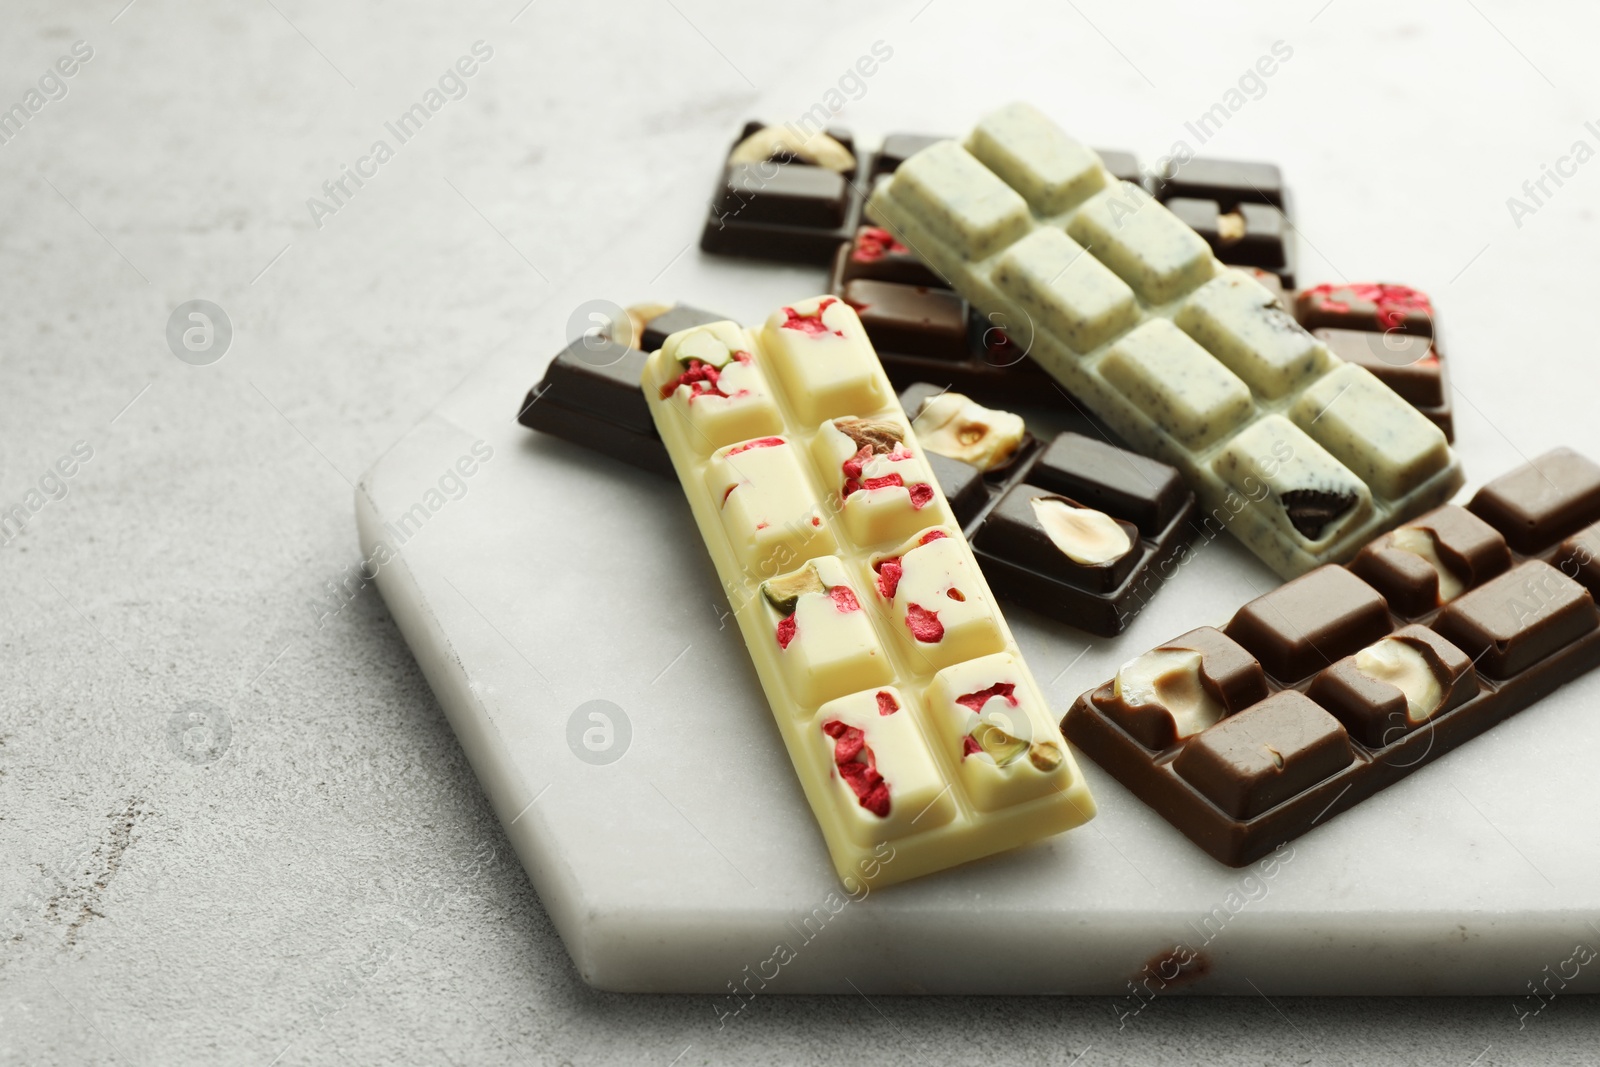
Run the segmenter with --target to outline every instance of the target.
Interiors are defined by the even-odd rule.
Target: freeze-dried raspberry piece
[[[1012,706],[1018,706],[1018,700],[1014,695],[1015,683],[1007,682],[999,682],[983,690],[957,697],[956,702],[969,709],[975,714],[981,714],[984,705],[992,698],[999,697],[1004,699]]]
[[[909,606],[906,617],[906,625],[916,640],[923,643],[936,643],[943,639],[944,633],[944,626],[939,620],[936,612],[928,610],[914,603]]]

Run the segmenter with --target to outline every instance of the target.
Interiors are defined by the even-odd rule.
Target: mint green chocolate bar
[[[1096,156],[1028,104],[1012,104],[984,118],[964,143],[941,141],[912,156],[872,194],[867,213],[889,229],[1133,447],[1179,468],[1196,493],[1209,524],[1225,527],[1285,579],[1349,557],[1373,537],[1448,500],[1464,481],[1459,463],[1438,427],[1363,368],[1346,363],[1295,323],[1276,298],[1246,273],[1221,266],[1203,239],[1137,185],[1113,179]]]

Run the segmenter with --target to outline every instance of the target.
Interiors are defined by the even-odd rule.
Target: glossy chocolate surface
[[[1157,649],[1209,646],[1201,665],[1229,665],[1237,674],[1240,656],[1265,672],[1267,691],[1244,707],[1228,699],[1221,718],[1184,738],[1172,725],[1178,712],[1150,704],[1128,707],[1113,680],[1079,698],[1061,724],[1067,737],[1209,854],[1230,866],[1243,866],[1445,754],[1600,663],[1600,615],[1593,596],[1600,587],[1600,467],[1562,448],[1487,484],[1468,510],[1446,505],[1371,543],[1349,569],[1322,567],[1242,607],[1222,634],[1204,627]]]

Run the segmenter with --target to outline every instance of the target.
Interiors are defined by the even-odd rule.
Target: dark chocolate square
[[[1528,554],[1539,553],[1600,518],[1600,466],[1567,448],[1557,448],[1533,460],[1531,464],[1495,479],[1481,488],[1467,507],[1500,531],[1514,550]]]
[[[1172,765],[1175,772],[1220,809],[1236,819],[1251,819],[1348,767],[1354,758],[1344,727],[1332,715],[1300,692],[1288,690],[1224,719],[1188,741]]]
[[[1179,473],[1168,465],[1113,446],[1105,442],[1073,432],[1063,432],[1050,444],[1029,477],[1042,487],[1134,523],[1144,535],[1150,538],[1165,528],[1183,506],[1189,494]]]
[[[885,137],[879,150],[873,157],[870,173],[875,178],[880,175],[892,173],[908,158],[925,148],[940,141],[952,139],[947,136],[900,133],[895,133]]]
[[[1267,204],[1282,209],[1285,203],[1284,186],[1280,168],[1272,163],[1237,161],[1198,157],[1181,164],[1169,164],[1169,174],[1155,181],[1157,197],[1163,202],[1175,198],[1190,198],[1215,200],[1227,211],[1243,203]]]
[[[1228,635],[1256,656],[1268,673],[1280,681],[1292,684],[1389,633],[1390,618],[1385,600],[1377,591],[1343,567],[1326,564],[1242,606],[1224,630]]]
[[[713,207],[713,222],[767,223],[826,230],[842,226],[849,212],[851,191],[845,176],[826,168],[798,163],[779,164],[767,161],[759,164],[734,164],[727,168],[721,197]]]
[[[878,351],[961,361],[968,356],[968,304],[960,295],[949,289],[862,280],[845,284],[843,299],[855,309],[870,340]]]
[[[727,320],[728,316],[686,305],[679,304],[645,323],[640,342],[642,350],[649,352],[660,348],[670,334],[698,326]]]
[[[1254,267],[1277,271],[1287,266],[1287,223],[1281,211],[1269,205],[1246,203],[1238,205],[1233,212],[1225,212],[1216,200],[1174,197],[1165,204],[1170,210],[1205,239],[1218,259],[1229,265]]]
[[[523,408],[518,419],[525,425],[539,430],[539,404],[577,409],[600,416],[606,421],[637,433],[654,434],[654,423],[640,385],[647,353],[590,334],[569,344],[552,361],[538,390],[540,394],[537,404]]]
[[[1436,334],[1431,302],[1427,294],[1407,286],[1388,283],[1321,284],[1304,290],[1295,298],[1294,315],[1305,329],[1335,328],[1374,332],[1393,331],[1431,337]]]
[[[926,461],[949,504],[958,524],[965,526],[981,511],[988,499],[982,471],[968,463],[928,451],[923,457]]]
[[[1469,656],[1425,626],[1411,624],[1378,641],[1400,641],[1419,652],[1441,688],[1441,703],[1424,719],[1412,720],[1404,691],[1393,684],[1367,675],[1357,668],[1355,655],[1349,656],[1318,674],[1306,694],[1341,721],[1352,738],[1374,750],[1396,741],[1412,731],[1428,725],[1479,692]]]
[[[1508,679],[1597,627],[1593,597],[1585,587],[1543,561],[1530,560],[1449,604],[1434,622],[1434,629],[1471,656],[1480,671],[1493,679]]]
[[[1138,185],[1143,185],[1144,176],[1137,158],[1133,153],[1121,150],[1096,149],[1104,167],[1115,179]]]
[[[1146,553],[1138,529],[1125,521],[1112,517],[1129,541],[1129,549],[1116,559],[1097,564],[1077,563],[1057,546],[1039,520],[1032,501],[1036,499],[1060,499],[1075,507],[1094,506],[1059,496],[1032,485],[1022,484],[1010,489],[989,514],[974,538],[974,546],[978,551],[991,553],[1037,573],[1095,592],[1109,593],[1121,585]]]
[[[908,248],[897,240],[891,232],[880,227],[863,225],[857,229],[852,240],[841,247],[834,268],[832,291],[842,296],[844,284],[858,279],[939,288],[948,288],[942,279],[928,267]]]

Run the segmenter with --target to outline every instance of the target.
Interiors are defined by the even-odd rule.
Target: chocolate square
[[[1600,466],[1568,448],[1556,448],[1531,463],[1484,485],[1467,505],[1470,510],[1500,531],[1514,550],[1528,554],[1539,553],[1600,518]]]
[[[1422,655],[1442,690],[1441,704],[1426,719],[1412,721],[1404,692],[1393,684],[1369,676],[1357,668],[1355,655],[1345,658],[1317,675],[1306,694],[1340,720],[1351,737],[1370,748],[1378,749],[1431,722],[1475,696],[1479,689],[1469,656],[1425,626],[1409,625],[1379,641],[1402,641]]]
[[[973,465],[932,452],[924,452],[923,456],[945,496],[958,523],[964,527],[976,517],[988,500],[983,473]]]
[[[1189,740],[1172,764],[1175,772],[1225,813],[1237,819],[1251,819],[1348,767],[1354,758],[1345,729],[1333,716],[1302,693],[1288,689],[1221,721]]]
[[[948,288],[942,279],[928,267],[908,248],[897,240],[891,232],[880,227],[866,225],[858,227],[851,241],[841,246],[835,261],[830,288],[836,295],[843,296],[843,288],[848,282],[860,279],[937,288]]]
[[[1275,163],[1251,162],[1198,157],[1181,164],[1169,164],[1170,175],[1155,180],[1156,196],[1163,202],[1176,198],[1191,198],[1217,201],[1227,211],[1244,203],[1268,204],[1283,210],[1285,203],[1285,193],[1281,170]]]
[[[1476,516],[1457,505],[1446,505],[1405,524],[1401,529],[1419,529],[1430,533],[1436,554],[1449,572],[1469,590],[1510,567],[1510,554],[1503,536]],[[1438,573],[1431,564],[1415,553],[1393,547],[1395,532],[1383,534],[1364,547],[1350,566],[1352,571],[1382,593],[1395,613],[1408,617],[1419,617],[1442,605]]]
[[[1051,498],[1055,495],[1044,489],[1024,483],[1011,488],[988,515],[972,542],[978,553],[991,553],[1034,572],[1095,592],[1107,593],[1119,588],[1146,552],[1137,527],[1111,515],[1129,541],[1129,550],[1115,559],[1096,564],[1077,563],[1057,546],[1039,520],[1032,503],[1035,498]],[[1094,507],[1081,501],[1058,496],[1074,507]]]
[[[1442,365],[1431,338],[1422,335],[1329,328],[1319,328],[1313,332],[1339,358],[1365,368],[1402,398],[1419,407],[1437,406],[1446,402]]]
[[[1268,205],[1245,203],[1226,213],[1216,200],[1181,197],[1168,200],[1165,206],[1206,240],[1219,260],[1230,265],[1256,267],[1276,271],[1287,267],[1287,223],[1281,211]]]
[[[727,320],[727,316],[686,305],[679,304],[645,323],[639,346],[647,353],[660,348],[672,333],[698,326]]]
[[[1268,673],[1280,681],[1292,684],[1389,633],[1390,619],[1385,600],[1377,591],[1343,567],[1326,564],[1241,607],[1225,629],[1226,634],[1256,656]]]
[[[1449,604],[1435,621],[1434,628],[1470,656],[1483,674],[1498,680],[1509,678],[1578,639],[1598,626],[1594,602],[1589,590],[1544,561],[1530,560]]]
[[[1586,528],[1563,543],[1555,558],[1555,565],[1566,575],[1573,578],[1590,590],[1591,595],[1600,594],[1600,522]]]
[[[850,205],[850,188],[845,176],[826,168],[800,163],[776,163],[767,161],[757,164],[734,164],[727,168],[721,197],[714,206],[712,222],[770,223],[823,230],[832,229],[844,224]]]
[[[646,353],[597,336],[588,336],[575,340],[559,353],[551,363],[539,388],[537,402],[520,410],[519,421],[531,428],[540,429],[541,405],[582,410],[635,433],[654,435],[654,423],[639,385],[644,369]]]
[[[1294,308],[1295,317],[1305,329],[1336,328],[1372,332],[1394,331],[1431,337],[1436,334],[1431,302],[1427,294],[1407,286],[1388,283],[1321,284],[1304,290],[1296,297]]]
[[[845,284],[843,299],[856,310],[870,340],[878,351],[961,361],[968,355],[968,304],[960,295],[949,289],[862,280]]]
[[[1221,704],[1227,714],[1232,714],[1266,698],[1267,683],[1260,664],[1235,642],[1213,627],[1201,627],[1151,651],[1192,651],[1200,654],[1200,682],[1204,690]],[[1103,714],[1153,752],[1161,752],[1178,742],[1177,728],[1170,710],[1157,704],[1131,705],[1116,695],[1116,683],[1114,679],[1091,694],[1090,698]]]
[[[1137,158],[1133,153],[1121,150],[1096,149],[1104,167],[1115,179],[1142,186],[1144,177]]]
[[[871,177],[892,173],[908,158],[925,148],[940,141],[952,139],[947,136],[900,133],[895,133],[885,137],[878,152],[873,156],[870,171]]]
[[[1063,431],[1048,447],[1029,477],[1035,484],[1135,524],[1145,536],[1151,537],[1165,529],[1189,498],[1185,484],[1175,468],[1081,434]]]

